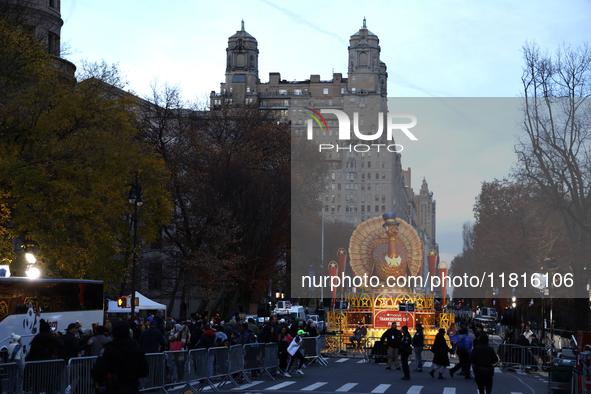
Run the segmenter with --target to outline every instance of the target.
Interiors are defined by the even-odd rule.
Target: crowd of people
[[[97,382],[110,387],[106,392],[119,392],[112,387],[123,387],[121,392],[136,392],[129,387],[136,386],[140,378],[147,375],[147,362],[144,355],[168,351],[186,350],[257,343],[277,343],[280,363],[278,373],[290,378],[289,370],[293,368],[299,374],[303,375],[301,368],[304,358],[300,350],[302,343],[302,337],[315,337],[319,335],[315,322],[311,320],[305,322],[296,317],[288,322],[283,318],[272,317],[264,323],[258,322],[251,318],[242,321],[238,314],[227,322],[222,319],[196,315],[194,319],[178,321],[171,317],[165,319],[160,311],[153,315],[115,322],[107,320],[104,325],[93,324],[91,328],[85,329],[77,322],[70,323],[64,333],[51,328],[45,320],[41,319],[38,333],[33,339],[25,359],[20,336],[13,333],[8,352],[9,361],[18,363],[21,376],[25,361],[39,361],[62,359],[67,363],[72,357],[99,356],[93,371],[93,376]],[[116,376],[118,381],[114,383],[112,376]],[[133,359],[133,367],[129,364]]]

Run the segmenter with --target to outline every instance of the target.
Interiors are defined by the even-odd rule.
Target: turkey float
[[[394,212],[384,213],[384,215],[367,220],[358,226],[350,238],[349,251],[351,266],[356,276],[377,276],[381,282],[386,282],[388,277],[393,277],[389,284],[393,284],[398,276],[418,275],[422,262],[420,239],[415,229],[404,220],[396,217]]]

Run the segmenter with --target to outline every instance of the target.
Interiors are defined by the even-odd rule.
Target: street
[[[452,378],[446,373],[446,380],[438,380],[430,377],[431,361],[425,362],[423,373],[413,372],[414,362],[410,362],[411,376],[411,381],[401,381],[402,371],[398,371],[394,368],[390,371],[385,370],[386,364],[382,363],[368,362],[358,358],[329,358],[327,367],[316,364],[303,369],[304,377],[293,373],[291,378],[276,377],[275,381],[270,381],[267,377],[260,380],[253,379],[251,384],[246,383],[237,388],[230,384],[218,388],[222,392],[239,392],[250,393],[275,392],[289,393],[297,392],[332,393],[388,393],[429,394],[478,393],[475,382],[456,375]],[[547,382],[548,374],[543,372],[522,374],[512,371],[502,372],[500,368],[496,368],[493,385],[493,392],[513,394],[524,393],[542,393],[547,392]],[[202,390],[212,392],[211,388],[207,387]]]

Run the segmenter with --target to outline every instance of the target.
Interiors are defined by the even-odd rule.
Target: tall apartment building
[[[419,228],[424,229],[428,237],[432,244],[436,244],[436,203],[433,197],[433,192],[429,190],[428,185],[424,177],[419,194],[414,197],[418,208],[417,212]]]
[[[378,36],[369,30],[364,19],[362,27],[350,37],[347,58],[348,73],[346,78],[340,73],[333,73],[331,80],[321,80],[319,75],[311,75],[309,79],[302,81],[283,81],[279,72],[269,73],[269,82],[261,83],[258,73],[258,41],[242,27],[228,41],[225,81],[221,85],[219,93],[211,92],[210,102],[213,109],[226,105],[254,105],[263,110],[275,111],[277,115],[290,122],[292,133],[302,138],[307,137],[308,109],[334,109],[344,111],[353,123],[357,112],[359,129],[364,134],[374,135],[381,124],[386,125],[387,113],[387,65],[379,59],[381,51]],[[351,141],[348,149],[343,149],[343,141],[338,141],[338,122],[335,115],[325,115],[328,128],[313,127],[314,143],[341,145],[341,149],[326,150],[326,159],[330,166],[328,189],[322,193],[326,221],[359,224],[368,219],[392,211],[408,222],[416,225],[416,209],[412,209],[412,197],[405,186],[400,153],[388,152],[383,148],[379,151],[374,147],[368,152],[355,151],[349,148],[358,141]],[[360,141],[367,144],[393,142],[386,140],[385,130],[380,138],[373,141]]]

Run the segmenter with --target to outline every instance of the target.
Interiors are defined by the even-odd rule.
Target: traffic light
[[[124,297],[119,297],[117,300],[118,307],[122,308],[126,308],[130,307],[129,303],[128,302],[128,296],[122,296]]]

